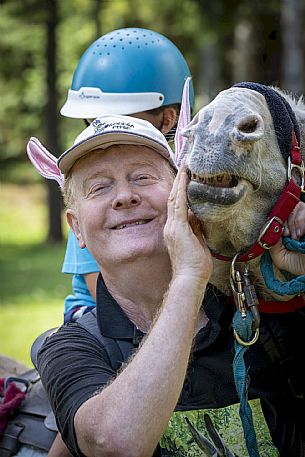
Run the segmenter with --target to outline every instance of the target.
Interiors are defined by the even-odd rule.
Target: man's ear
[[[161,130],[163,134],[167,133],[176,125],[177,119],[178,118],[177,113],[174,107],[165,107],[163,110],[163,122]]]
[[[75,210],[71,209],[67,209],[66,214],[67,221],[70,227],[74,233],[78,241],[79,247],[82,249],[86,247],[86,244],[82,236],[77,216]]]

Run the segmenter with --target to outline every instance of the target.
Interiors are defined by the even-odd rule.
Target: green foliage
[[[17,15],[13,7],[15,2],[10,2],[1,6],[0,27],[2,37],[0,47],[1,58],[0,63],[0,75],[1,79],[0,92],[1,101],[0,110],[1,135],[0,139],[1,159],[9,159],[16,158],[24,148],[30,131],[40,133],[40,120],[45,99],[43,91],[43,84],[44,70],[42,48],[44,39],[44,35],[42,26],[32,21],[30,16]]]
[[[71,291],[71,277],[60,272],[65,250],[65,243],[51,246],[43,243],[46,220],[46,208],[44,202],[45,193],[42,184],[18,186],[4,183],[1,187],[0,197],[1,201],[0,210],[0,238],[1,242],[0,257],[0,275],[1,279],[0,300],[0,324],[1,346],[0,351],[7,356],[11,357],[30,365],[30,347],[35,338],[46,329],[60,325],[63,319],[63,299]]]
[[[249,0],[166,0],[128,0],[103,1],[95,0],[71,0],[64,2],[57,0],[58,17],[57,30],[57,90],[59,97],[58,113],[66,98],[78,60],[87,47],[100,35],[121,27],[142,27],[151,28],[165,35],[177,45],[188,61],[193,76],[196,92],[200,96],[210,91],[205,60],[202,57],[202,51],[211,45],[216,49],[212,53],[213,60],[220,59],[216,67],[220,69],[220,75],[215,75],[215,84],[212,93],[231,82],[235,58],[234,50],[235,28],[244,17],[254,24],[266,23],[260,19],[265,15],[270,30],[276,29],[277,22],[272,23],[272,17],[278,18],[280,9],[280,0],[254,3]],[[0,48],[1,55],[0,66],[0,122],[1,126],[0,141],[0,162],[7,167],[9,163],[26,162],[25,146],[29,137],[35,135],[45,142],[45,107],[47,102],[46,79],[46,35],[47,3],[36,0],[10,0],[2,2],[0,20],[1,39]],[[76,136],[83,127],[82,121],[63,118],[58,114],[60,151],[51,151],[56,155],[70,146]],[[198,98],[197,108],[202,105],[202,99]]]
[[[48,300],[39,300],[39,303],[34,303],[29,296],[24,296],[22,303],[15,304],[11,303],[5,306],[1,305],[1,318],[0,322],[1,344],[1,353],[30,367],[32,366],[30,358],[30,352],[31,346],[37,336],[48,329],[59,326],[62,322],[63,302],[62,298],[55,300],[51,299],[49,294]],[[58,266],[58,261],[55,265]]]
[[[206,430],[203,417],[206,412],[209,414],[216,429],[230,450],[240,457],[247,456],[242,427],[238,411],[238,405],[232,406],[216,410],[204,410],[184,412],[177,412],[173,414],[160,445],[168,450],[172,449],[176,449],[176,455],[188,457],[202,457],[202,452],[194,441],[188,428],[185,418],[187,416],[194,427],[204,435],[207,439],[211,440]],[[276,457],[278,454],[273,445],[258,401],[256,400],[250,402],[253,413],[256,432],[261,457]]]
[[[6,306],[11,304],[23,306],[24,303],[42,304],[48,301],[61,300],[63,307],[63,300],[69,291],[71,286],[71,279],[60,272],[65,248],[64,245],[53,246],[43,244],[1,245],[0,266],[0,270],[2,282],[1,291],[1,306]]]

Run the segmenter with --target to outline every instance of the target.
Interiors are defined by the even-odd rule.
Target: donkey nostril
[[[259,140],[263,137],[264,133],[264,124],[263,120],[260,115],[254,115],[250,115],[244,116],[238,120],[233,128],[231,136],[233,142],[244,143],[253,143]]]
[[[260,121],[256,118],[249,118],[240,122],[238,126],[238,130],[241,132],[246,133],[251,133],[255,132],[259,122]]]

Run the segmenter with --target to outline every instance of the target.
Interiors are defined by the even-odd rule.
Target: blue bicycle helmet
[[[68,92],[68,97],[61,110],[61,114],[68,117],[89,119],[105,114],[117,114],[126,115],[149,110],[162,106],[181,103],[182,94],[185,78],[190,76],[190,71],[182,54],[172,42],[157,32],[140,28],[125,28],[110,32],[96,40],[85,52],[81,58],[74,74],[71,88]],[[190,96],[191,107],[193,108],[194,100],[193,87],[191,83]]]

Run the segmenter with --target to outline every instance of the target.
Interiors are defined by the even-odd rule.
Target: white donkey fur
[[[188,187],[188,199],[192,210],[202,222],[205,237],[210,248],[217,253],[232,257],[237,253],[244,251],[256,241],[260,231],[287,181],[287,165],[280,152],[272,118],[264,96],[258,92],[245,88],[233,87],[219,93],[213,101],[198,112],[184,132],[188,139],[186,144],[187,164],[192,178]],[[229,276],[230,263],[214,259],[214,272],[210,282],[226,294],[230,295]],[[260,257],[249,262],[252,281],[261,297],[267,299],[287,300],[292,297],[280,297],[267,289],[261,276],[259,267]],[[297,102],[290,96],[276,89],[288,101],[296,116],[301,132],[301,155],[305,161],[305,106],[301,97]],[[275,269],[276,277],[283,280],[281,273]]]

